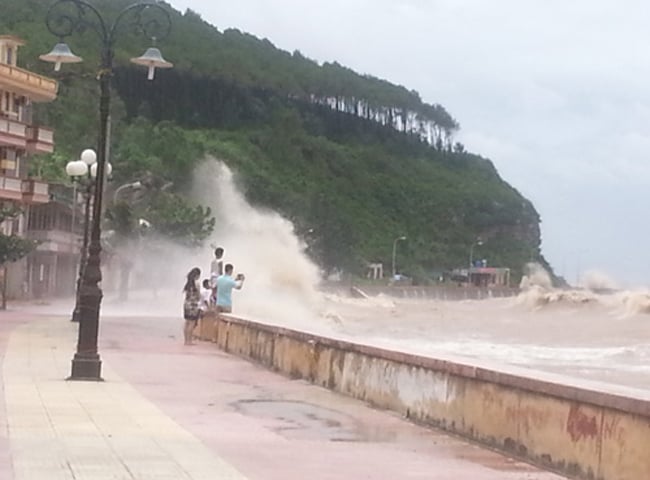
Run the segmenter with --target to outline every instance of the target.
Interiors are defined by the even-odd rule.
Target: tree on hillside
[[[142,257],[147,261],[152,252],[153,245],[162,241],[190,248],[200,247],[213,231],[215,224],[210,208],[192,204],[185,198],[177,194],[155,188],[150,185],[146,192],[114,203],[107,209],[106,218],[108,230],[105,240],[105,245],[110,254],[118,261],[120,271],[119,292],[120,299],[127,300],[129,280],[134,264],[133,259]],[[165,253],[161,253],[163,259]]]
[[[539,244],[539,217],[532,204],[502,179],[491,161],[469,153],[452,139],[460,126],[441,105],[424,101],[416,91],[375,77],[360,74],[335,62],[320,64],[300,54],[279,50],[270,42],[233,29],[221,32],[189,10],[183,14],[170,8],[174,29],[161,48],[176,68],[160,72],[151,82],[135,67],[128,67],[128,58],[142,54],[128,31],[115,46],[114,99],[111,158],[117,184],[136,180],[148,171],[174,186],[174,194],[151,202],[130,202],[122,220],[130,226],[143,217],[153,225],[144,238],[157,252],[140,252],[165,260],[164,242],[153,242],[160,237],[191,245],[204,239],[209,210],[175,200],[190,190],[194,168],[209,154],[226,162],[244,187],[246,198],[255,205],[275,210],[295,222],[307,236],[310,255],[326,270],[360,271],[364,260],[391,263],[391,246],[397,232],[409,235],[409,247],[401,250],[401,264],[410,272],[465,266],[469,245],[478,235],[490,240],[487,252],[491,261],[513,269],[513,280]],[[56,75],[60,81],[59,98],[53,103],[35,105],[36,121],[53,127],[57,133],[56,153],[33,167],[45,177],[64,170],[65,162],[92,143],[96,133],[96,62],[84,62]],[[42,22],[49,2],[42,0],[0,0],[0,30],[29,40],[19,56],[20,66],[52,75],[38,55],[51,47],[52,38]],[[93,4],[111,17],[130,0],[93,0]],[[79,36],[71,39],[71,49],[84,58],[97,46]]]
[[[151,224],[149,233],[155,233],[180,245],[193,248],[200,247],[213,231],[215,226],[215,221],[210,208],[199,205],[192,205],[188,199],[175,193],[163,192],[154,197],[143,213]]]
[[[17,261],[29,254],[36,246],[37,242],[29,240],[14,234],[7,235],[0,230],[0,266],[3,270],[2,301],[1,308],[6,310],[7,264]],[[0,208],[0,226],[7,221],[12,221],[21,213],[20,209],[14,206]]]

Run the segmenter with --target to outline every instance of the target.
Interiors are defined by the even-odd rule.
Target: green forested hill
[[[130,66],[127,59],[141,54],[149,43],[128,33],[117,46],[114,85],[112,161],[120,181],[131,181],[146,172],[173,183],[179,195],[187,190],[192,168],[208,153],[220,157],[242,176],[249,201],[278,210],[293,221],[299,233],[311,231],[310,252],[322,266],[361,273],[366,261],[382,261],[389,266],[393,240],[403,234],[409,239],[399,247],[404,270],[423,279],[429,271],[466,266],[470,245],[479,236],[486,241],[480,252],[494,266],[509,266],[517,273],[531,258],[545,263],[540,254],[539,217],[531,203],[503,180],[489,160],[467,152],[452,140],[460,125],[441,105],[424,103],[418,93],[374,77],[360,75],[336,63],[320,65],[297,52],[289,53],[275,48],[270,42],[235,30],[218,31],[190,10],[182,14],[170,8],[173,25],[172,35],[159,45],[165,57],[176,65],[171,71],[157,71],[155,80],[148,83],[142,70]],[[85,63],[65,67],[59,76],[60,94],[56,102],[38,109],[39,120],[56,128],[57,150],[52,157],[37,161],[41,175],[61,176],[66,161],[96,141],[97,96],[94,77],[99,51],[91,31],[68,39],[73,51],[86,59]],[[0,0],[0,34],[16,34],[29,42],[20,52],[20,65],[52,76],[51,67],[37,60],[39,54],[49,50],[55,41],[43,24],[50,0]],[[90,0],[110,19],[131,0]]]

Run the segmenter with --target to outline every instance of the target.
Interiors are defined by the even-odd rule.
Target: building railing
[[[19,178],[14,178],[10,177],[0,176],[0,190],[12,191],[17,192],[23,192],[23,181]]]
[[[7,118],[0,117],[0,134],[3,133],[25,139],[27,135],[27,125],[21,122]]]
[[[54,149],[54,137],[53,130],[38,126],[31,126],[27,128],[27,143],[26,148],[29,153],[51,153]]]
[[[45,182],[36,180],[30,180],[32,179],[24,181],[23,185],[28,184],[29,186],[28,191],[31,193],[43,195],[49,195],[49,184]]]
[[[0,83],[9,83],[13,86],[25,91],[35,96],[39,100],[52,100],[56,97],[58,86],[56,81],[47,77],[43,76],[15,66],[0,63]]]
[[[22,180],[22,187],[23,201],[30,203],[45,203],[49,202],[49,184],[46,182],[33,179]]]
[[[54,131],[51,129],[39,126],[32,126],[27,128],[27,136],[29,141],[46,143],[50,144],[54,144]]]
[[[53,130],[45,127],[28,125],[22,122],[0,115],[0,144],[4,144],[21,148],[26,148],[31,153],[51,153],[54,148],[54,134]]]
[[[78,231],[72,232],[68,230],[57,229],[53,230],[43,230],[29,229],[25,231],[28,238],[42,242],[48,242],[64,246],[70,246],[70,249],[76,252],[80,243],[80,236]]]

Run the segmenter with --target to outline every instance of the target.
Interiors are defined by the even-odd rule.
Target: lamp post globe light
[[[397,244],[399,241],[403,241],[406,240],[406,236],[400,236],[396,238],[395,239],[393,243],[392,258],[392,278],[394,281],[396,274],[396,256]]]
[[[87,259],[88,249],[91,202],[93,195],[93,187],[96,176],[96,161],[97,157],[96,152],[92,149],[85,149],[80,156],[81,161],[77,161],[69,162],[66,167],[66,171],[73,180],[73,214],[72,225],[75,226],[76,198],[77,200],[76,188],[78,180],[83,180],[86,188],[85,195],[84,217],[83,228],[83,241],[80,253],[80,258],[75,293],[75,304],[71,320],[73,322],[79,322],[80,312],[80,289],[83,277],[83,274]],[[85,172],[80,175],[72,175],[73,172],[81,172]],[[84,164],[86,168],[79,166],[74,165]]]
[[[66,166],[66,171],[67,175],[71,177],[73,180],[74,185],[76,185],[76,179],[83,176],[87,175],[88,171],[88,165],[84,162],[80,160],[75,161],[70,161]]]
[[[97,160],[97,156],[96,152],[92,149],[86,149],[81,153],[80,157],[81,161],[85,163],[88,167],[90,167],[95,164]]]
[[[59,42],[51,52],[40,56],[41,60],[53,62],[57,71],[63,63],[76,63],[83,60],[71,52],[64,39],[76,32],[94,31],[98,35],[100,46],[100,64],[97,76],[99,83],[99,123],[95,187],[91,232],[87,259],[79,292],[80,316],[77,349],[72,361],[70,380],[101,380],[101,362],[98,350],[98,337],[100,306],[103,294],[99,285],[102,278],[100,264],[101,242],[101,218],[104,180],[107,173],[108,122],[110,111],[110,81],[112,74],[116,42],[120,33],[127,29],[155,40],[165,38],[171,30],[170,14],[160,4],[152,2],[139,2],[122,9],[112,22],[107,22],[96,7],[84,0],[58,0],[49,9],[46,19],[46,26],[51,33],[59,38]],[[153,48],[131,61],[149,67],[149,79],[153,79],[154,68],[171,68],[172,64],[164,60],[158,49]]]

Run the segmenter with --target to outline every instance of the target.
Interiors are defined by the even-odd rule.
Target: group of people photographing
[[[199,280],[201,276],[201,268],[193,267],[187,275],[187,280],[183,289],[184,295],[183,311],[185,320],[184,333],[185,345],[192,345],[193,332],[197,325],[199,319],[203,317],[207,312],[232,313],[232,289],[242,289],[245,278],[241,273],[233,277],[234,266],[229,263],[225,264],[223,259],[224,249],[219,247],[214,250],[214,257],[210,266],[210,277],[205,279],[199,285]]]

